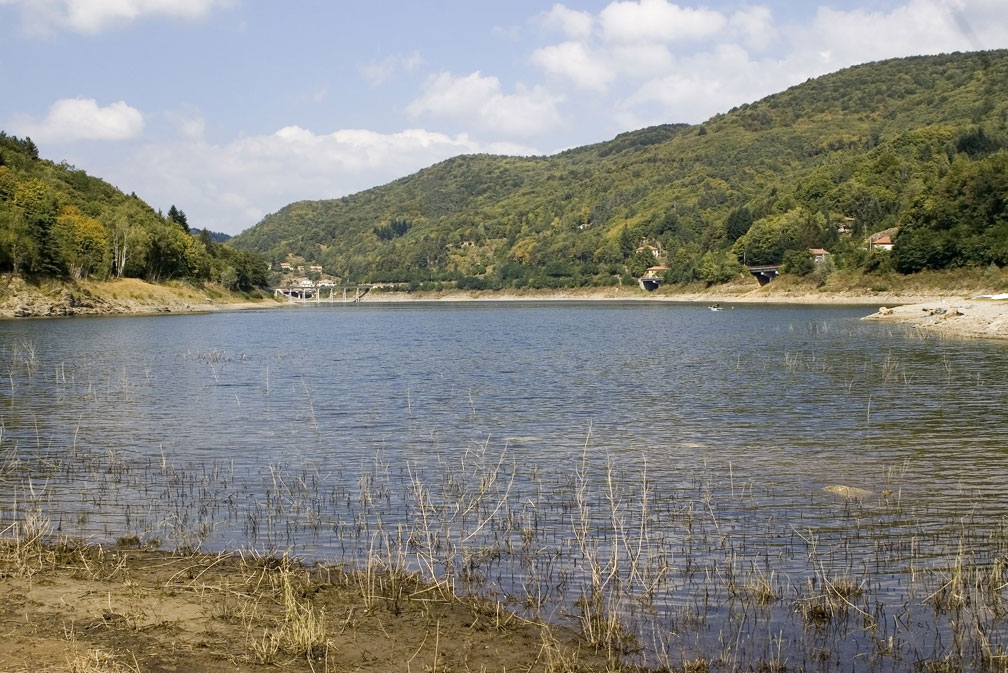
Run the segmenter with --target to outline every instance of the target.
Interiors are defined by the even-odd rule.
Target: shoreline
[[[409,293],[372,290],[360,299],[363,304],[428,303],[585,302],[644,302],[660,304],[781,305],[828,305],[865,307],[867,320],[901,323],[947,337],[1008,339],[1008,300],[984,298],[990,290],[958,288],[944,291],[915,288],[902,291],[874,291],[863,288],[821,288],[782,280],[760,287],[738,282],[709,288],[660,289],[650,294],[633,287],[588,288],[571,290],[449,291]],[[305,306],[316,302],[278,301],[268,296],[255,300],[213,286],[200,288],[183,283],[156,285],[133,279],[98,282],[32,284],[10,275],[0,279],[0,319],[88,316],[131,316],[177,314],[192,314]]]

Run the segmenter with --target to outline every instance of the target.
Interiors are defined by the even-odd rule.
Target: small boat
[[[718,304],[713,304],[715,305],[710,305],[709,308],[712,311],[720,311],[724,309]]]

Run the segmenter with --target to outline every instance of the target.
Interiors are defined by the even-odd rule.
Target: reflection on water
[[[290,552],[315,560],[362,562],[384,547],[386,563],[458,582],[458,588],[503,597],[515,608],[559,619],[567,614],[592,637],[609,622],[592,617],[618,614],[645,661],[716,655],[728,662],[766,660],[785,645],[796,661],[825,670],[823,633],[831,633],[839,652],[873,652],[871,670],[908,670],[921,661],[947,659],[953,645],[960,662],[994,662],[1007,637],[999,608],[1004,586],[994,575],[1006,558],[1008,350],[1003,343],[938,340],[896,326],[861,323],[859,308],[738,306],[718,313],[691,305],[547,304],[324,306],[292,310],[191,316],[0,322],[0,498],[5,523],[34,508],[44,511],[60,534],[102,541],[132,534],[174,546]],[[954,637],[967,603],[984,642]],[[748,636],[726,646],[725,624]]]

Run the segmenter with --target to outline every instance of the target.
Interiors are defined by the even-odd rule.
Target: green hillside
[[[219,282],[230,289],[244,291],[266,285],[268,266],[262,256],[250,251],[239,252],[218,242],[209,230],[191,231],[184,212],[173,205],[165,216],[134,195],[127,195],[111,185],[64,162],[58,164],[42,158],[30,138],[17,138],[0,131],[0,271],[30,278],[50,278],[76,280],[134,277],[156,282],[176,279]]]
[[[845,69],[718,115],[699,125],[663,125],[623,134],[612,140],[546,157],[459,156],[383,186],[340,199],[292,203],[232,240],[236,247],[258,251],[277,262],[289,259],[321,264],[329,274],[351,281],[450,282],[461,288],[564,287],[611,284],[661,265],[668,282],[723,281],[739,272],[739,264],[780,263],[794,273],[825,273],[836,267],[903,271],[1008,263],[1008,50],[890,60]],[[876,232],[887,232],[896,242],[891,254],[870,254],[865,245]],[[807,248],[829,249],[832,262],[824,269],[813,267]]]

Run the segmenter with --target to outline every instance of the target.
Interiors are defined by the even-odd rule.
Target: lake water
[[[872,670],[912,670],[922,662],[954,660],[966,671],[995,667],[1008,641],[1001,605],[1005,587],[997,574],[1008,560],[1008,343],[937,339],[900,326],[862,322],[866,307],[730,306],[719,312],[684,303],[538,303],[331,305],[207,315],[0,321],[0,521],[5,526],[32,511],[44,513],[56,533],[103,543],[132,535],[168,546],[290,552],[310,561],[365,563],[384,548],[383,562],[504,600],[512,607],[593,630],[592,614],[619,615],[642,661],[654,663],[701,656],[736,664],[790,657],[786,665],[850,671],[845,658],[864,651]],[[591,565],[617,580],[593,587]],[[968,602],[944,598],[972,587]],[[956,637],[965,624],[984,638]],[[725,624],[737,630],[726,645]]]

